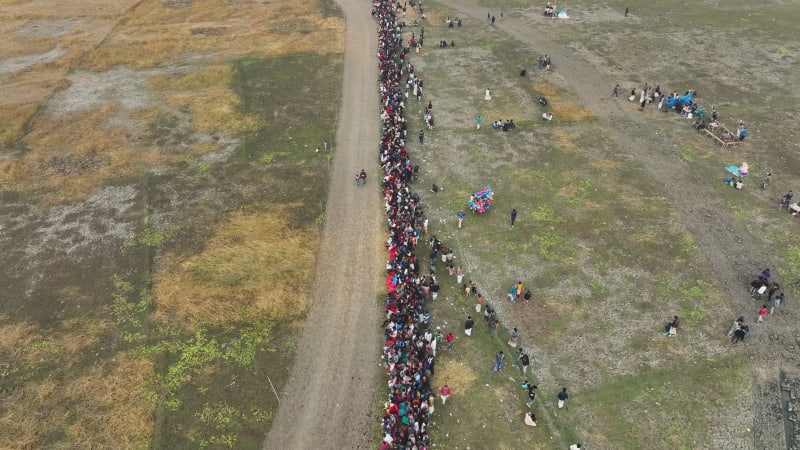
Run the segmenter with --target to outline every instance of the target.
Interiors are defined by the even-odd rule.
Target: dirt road
[[[765,249],[769,244],[751,233],[732,213],[723,200],[705,180],[698,180],[689,170],[668,170],[683,164],[670,139],[656,137],[646,118],[654,112],[638,113],[621,98],[612,100],[610,93],[615,81],[603,75],[602,68],[591,65],[564,46],[546,39],[531,25],[506,15],[505,20],[496,24],[499,30],[551,57],[556,65],[555,69],[571,91],[579,93],[583,106],[590,108],[613,134],[620,147],[620,152],[642,167],[665,188],[661,193],[677,211],[679,220],[692,234],[696,243],[713,269],[716,286],[731,299],[734,310],[748,312],[747,316],[752,320],[755,306],[745,292],[745,284],[765,267],[774,267]],[[793,440],[793,432],[785,428],[790,414],[786,402],[781,400],[781,378],[797,379],[800,354],[793,330],[800,312],[786,309],[780,316],[771,317],[769,329],[751,333],[751,344],[742,348],[753,361],[752,410],[742,407],[742,413],[751,417],[753,434],[752,448],[749,443],[741,443],[742,448],[772,449],[787,448],[787,440]],[[459,15],[485,20],[487,8],[459,0],[441,0],[445,4],[459,11]],[[720,339],[724,339],[724,330],[720,330]]]
[[[325,221],[312,282],[312,299],[307,322],[296,352],[296,362],[281,398],[281,404],[264,445],[266,449],[369,448],[372,421],[378,377],[375,366],[380,360],[377,336],[380,310],[376,301],[378,273],[381,266],[380,242],[381,238],[380,203],[377,181],[377,145],[379,141],[376,49],[377,37],[368,2],[353,0],[338,0],[346,16],[346,27],[343,84],[343,101],[339,115],[330,186],[325,212]],[[366,187],[355,188],[354,175],[364,167],[370,176]]]

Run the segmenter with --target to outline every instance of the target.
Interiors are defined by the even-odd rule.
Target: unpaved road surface
[[[308,318],[296,352],[296,362],[280,400],[280,407],[264,444],[266,449],[367,448],[372,438],[373,413],[379,371],[375,367],[380,361],[378,338],[380,310],[376,301],[380,266],[381,205],[378,193],[377,150],[379,141],[377,79],[377,33],[370,12],[371,4],[362,0],[338,0],[346,17],[346,26],[343,84],[343,101],[339,115],[330,186],[325,212],[325,219],[312,284],[312,297]],[[366,187],[355,188],[354,177],[364,167],[370,176]]]

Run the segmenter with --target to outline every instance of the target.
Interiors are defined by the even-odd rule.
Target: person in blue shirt
[[[739,135],[739,140],[742,141],[744,140],[748,133],[748,132],[747,128],[742,128]]]
[[[465,217],[465,214],[463,210],[457,213],[458,223],[458,228],[461,229],[462,227],[462,223]]]

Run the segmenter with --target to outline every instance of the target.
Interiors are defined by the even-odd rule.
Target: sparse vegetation
[[[0,419],[0,448],[257,448],[277,406],[274,393],[261,383],[267,375],[280,390],[291,366],[295,334],[303,322],[307,301],[306,285],[316,243],[321,193],[326,192],[327,159],[312,153],[318,142],[331,141],[341,63],[343,20],[332,1],[280,2],[269,7],[199,1],[175,9],[170,2],[109,3],[99,12],[80,2],[50,8],[47,18],[12,4],[1,59],[32,53],[33,69],[14,72],[0,90],[0,147],[0,194],[5,199],[0,222],[3,229],[2,249],[15,260],[2,275],[11,313],[0,316],[0,385],[4,388]],[[64,51],[52,60],[43,60],[54,45]],[[274,154],[275,167],[256,163]],[[284,112],[280,121],[273,120],[274,107]]]

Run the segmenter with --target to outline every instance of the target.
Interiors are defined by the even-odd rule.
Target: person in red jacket
[[[452,345],[454,338],[454,334],[453,336],[452,332],[448,332],[445,337],[446,342],[448,347],[448,351],[452,349]]]
[[[439,392],[442,402],[443,406],[446,402],[447,398],[451,395],[451,391],[450,387],[446,384],[445,384],[440,388]]]
[[[758,312],[757,324],[758,323],[763,322],[765,316],[768,312],[768,309],[766,305],[762,305],[761,309]]]

